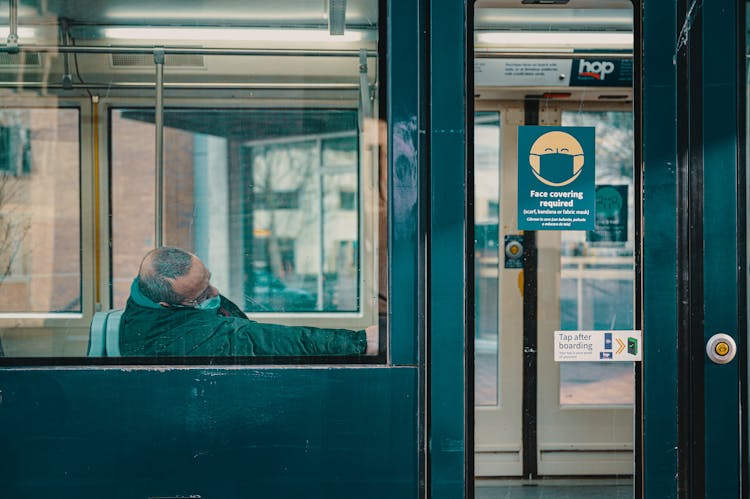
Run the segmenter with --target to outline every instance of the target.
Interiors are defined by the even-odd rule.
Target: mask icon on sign
[[[567,133],[559,131],[552,131],[541,135],[532,145],[529,155],[529,163],[536,178],[546,185],[556,187],[568,185],[577,179],[584,165],[584,156],[582,147],[574,137]]]
[[[550,182],[556,184],[561,184],[565,182],[576,174],[575,169],[575,158],[583,155],[573,155],[562,153],[551,153],[538,156],[540,165],[539,171],[539,175]]]

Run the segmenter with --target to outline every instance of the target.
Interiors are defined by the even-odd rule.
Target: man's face
[[[210,273],[203,263],[199,259],[194,257],[189,272],[183,276],[176,278],[172,281],[172,289],[185,299],[179,304],[183,305],[193,307],[206,300],[219,294],[217,289],[210,284]]]

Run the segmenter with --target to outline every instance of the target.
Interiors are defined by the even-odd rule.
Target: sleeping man
[[[331,329],[258,323],[249,319],[235,304],[222,295],[210,283],[210,272],[198,257],[179,248],[162,247],[151,251],[143,258],[138,275],[132,283],[130,295],[120,324],[120,351],[123,356],[296,356],[323,355],[375,355],[378,348],[378,326],[371,326],[364,330]]]

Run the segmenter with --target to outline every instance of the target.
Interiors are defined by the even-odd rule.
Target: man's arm
[[[356,331],[344,329],[331,329],[300,326],[290,326],[262,323],[236,318],[228,318],[225,324],[233,326],[234,330],[230,335],[231,355],[295,356],[320,355],[362,355],[368,352],[368,335],[365,330]],[[377,339],[373,339],[373,346],[377,351]]]

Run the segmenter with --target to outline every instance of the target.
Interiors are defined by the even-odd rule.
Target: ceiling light
[[[567,32],[563,31],[527,32],[512,32],[496,31],[494,32],[477,32],[475,42],[477,47],[488,48],[545,48],[549,47],[562,48],[612,49],[633,50],[633,34],[624,32]]]
[[[35,34],[35,30],[32,28],[19,27],[17,30],[17,34],[21,42],[25,38],[34,38]],[[0,44],[4,43],[7,38],[8,38],[10,31],[9,27],[3,25],[0,29]]]
[[[362,41],[365,37],[364,31],[348,30],[345,34],[331,36],[328,31],[308,29],[220,28],[155,27],[112,27],[102,29],[103,38],[152,41],[156,40],[179,41],[236,41],[281,42],[353,42]]]

